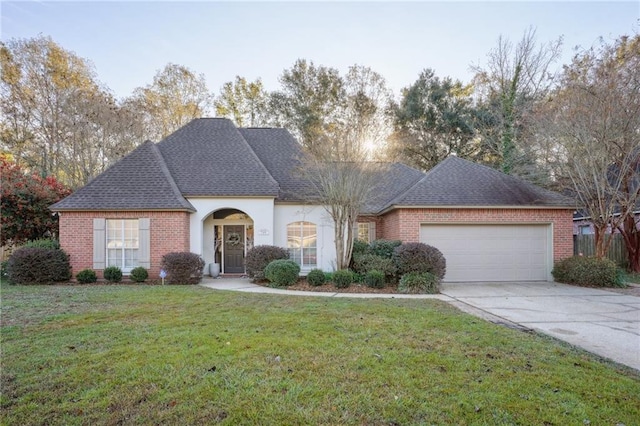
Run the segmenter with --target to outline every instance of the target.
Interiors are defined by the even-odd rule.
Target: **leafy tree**
[[[270,120],[277,125],[285,127],[291,131],[308,151],[313,154],[321,153],[335,138],[336,124],[345,100],[344,82],[336,69],[316,65],[311,61],[298,59],[291,69],[286,69],[280,77],[281,90],[271,93],[269,104]]]
[[[566,162],[562,172],[570,179],[571,188],[594,223],[596,243],[596,257],[604,257],[613,237],[607,233],[608,228],[619,229],[623,235],[628,252],[630,266],[633,271],[640,272],[640,232],[633,212],[640,202],[640,72],[640,35],[632,38],[622,37],[612,44],[605,44],[576,55],[571,64],[565,67],[560,86],[548,103],[549,119],[541,123],[539,132],[557,144],[559,153]]]
[[[13,39],[1,44],[0,51],[2,74],[0,82],[0,106],[3,114],[0,120],[0,143],[2,148],[12,153],[16,162],[45,176],[52,175],[72,187],[80,186],[102,171],[109,164],[133,148],[135,143],[141,141],[141,134],[138,130],[136,117],[128,111],[123,110],[106,90],[97,82],[93,68],[89,62],[62,48],[50,38],[41,36],[33,39]]]
[[[493,150],[497,159],[497,164],[505,173],[524,175],[535,173],[535,158],[530,147],[533,140],[530,130],[532,126],[531,110],[540,99],[544,98],[553,85],[555,77],[550,68],[559,59],[562,39],[539,45],[536,40],[536,33],[533,28],[529,28],[518,43],[514,46],[511,41],[501,36],[496,47],[488,53],[486,68],[476,66],[471,68],[476,72],[474,81],[482,119],[479,123],[485,123],[486,127],[478,127],[482,142]]]
[[[214,103],[216,115],[220,117],[225,117],[233,120],[238,127],[253,127],[265,125],[266,121],[265,115],[268,102],[268,94],[263,87],[262,81],[259,79],[253,82],[248,82],[244,77],[236,76],[235,82],[228,82],[223,85],[219,94]]]
[[[138,111],[142,114],[145,127],[145,134],[147,139],[160,140],[194,119],[206,115],[211,105],[212,97],[207,88],[204,74],[197,75],[187,67],[170,63],[154,75],[153,83],[144,87],[136,88],[133,94],[125,103],[131,110]]]
[[[57,234],[58,223],[57,218],[52,215],[48,207],[68,195],[71,191],[51,176],[45,178],[27,173],[18,165],[10,160],[5,156],[0,156],[0,172],[2,176],[1,187],[2,191],[0,203],[1,207],[1,231],[0,236],[2,246],[16,244]]]
[[[451,154],[472,160],[477,159],[482,151],[477,139],[474,125],[475,111],[472,105],[471,88],[449,78],[441,79],[436,77],[433,70],[426,68],[412,85],[404,89],[400,103],[394,104],[392,110],[394,117],[394,132],[392,137],[395,155],[404,162],[419,169],[427,171]]]

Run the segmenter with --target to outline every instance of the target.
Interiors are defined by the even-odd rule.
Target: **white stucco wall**
[[[334,240],[334,232],[333,221],[323,206],[298,205],[281,205],[275,204],[273,245],[287,248],[287,225],[292,222],[305,221],[315,223],[317,227],[317,267],[325,271],[333,271],[336,267],[336,256]]]
[[[187,198],[197,211],[190,216],[190,251],[202,256],[206,264],[213,263],[213,220],[208,220],[213,212],[222,209],[238,209],[250,216],[254,225],[254,245],[274,245],[274,198]],[[205,236],[210,236],[211,241],[204,241]]]
[[[275,205],[273,199],[263,198],[187,198],[197,211],[190,216],[190,250],[202,256],[207,265],[214,262],[213,241],[213,231],[214,223],[211,217],[212,212],[222,209],[238,209],[250,216],[254,227],[254,245],[274,245],[287,248],[287,225],[292,222],[305,221],[314,223],[317,227],[317,267],[326,271],[335,271],[336,261],[333,222],[323,206],[295,205]]]

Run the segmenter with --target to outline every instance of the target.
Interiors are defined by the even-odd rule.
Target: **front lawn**
[[[2,395],[0,401],[1,425],[223,424],[412,425],[416,424],[633,425],[640,417],[640,376],[551,339],[487,323],[436,300],[316,298],[212,291],[198,286],[2,286]]]

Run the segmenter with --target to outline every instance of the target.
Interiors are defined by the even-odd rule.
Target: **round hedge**
[[[397,269],[398,276],[413,272],[423,273],[427,272],[437,276],[440,280],[443,279],[446,272],[446,261],[442,253],[437,248],[421,243],[406,243],[399,246],[394,249],[393,261]]]
[[[323,271],[319,269],[313,269],[308,273],[306,278],[308,283],[313,286],[319,286],[323,285],[326,281],[326,277]]]
[[[115,266],[110,266],[106,268],[105,268],[103,272],[103,275],[106,280],[111,283],[118,283],[122,281],[122,277],[123,277],[122,271],[119,267]]]
[[[300,270],[300,266],[292,260],[278,259],[269,263],[266,267],[264,271],[265,278],[270,281],[270,284],[277,287],[288,286],[296,283],[299,277]]]
[[[247,252],[245,260],[246,270],[249,277],[255,280],[261,280],[265,278],[265,270],[268,264],[275,260],[285,260],[290,258],[287,250],[281,247],[266,245],[260,245],[254,247]]]
[[[148,277],[148,272],[144,267],[138,266],[140,267],[133,268],[130,273],[130,279],[135,282],[140,283],[145,281]]]

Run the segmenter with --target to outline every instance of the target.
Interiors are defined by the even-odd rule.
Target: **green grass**
[[[229,424],[413,425],[418,424],[530,425],[595,425],[636,424],[640,416],[640,377],[632,371],[602,360],[549,338],[497,326],[462,313],[444,303],[435,300],[318,298],[221,292],[194,286],[6,286],[2,286],[2,395],[0,399],[1,425]]]

